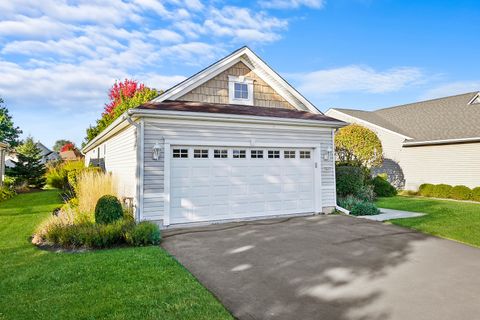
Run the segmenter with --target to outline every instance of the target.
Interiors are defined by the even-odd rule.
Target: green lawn
[[[423,198],[399,196],[388,198],[380,198],[376,203],[379,207],[427,213],[427,215],[421,217],[391,220],[392,223],[401,226],[412,228],[427,233],[446,238],[455,240],[480,247],[480,204]]]
[[[56,253],[43,251],[30,244],[29,237],[39,222],[50,214],[52,210],[61,203],[56,189],[20,195],[0,205],[0,319],[232,319],[229,313],[191,274],[159,247],[133,248],[124,248],[82,253]]]

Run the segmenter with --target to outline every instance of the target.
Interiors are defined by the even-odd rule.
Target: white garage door
[[[171,196],[170,223],[181,223],[230,219],[310,212],[314,212],[314,170],[313,149],[261,148],[200,147],[172,147],[171,154],[171,184],[170,188]]]

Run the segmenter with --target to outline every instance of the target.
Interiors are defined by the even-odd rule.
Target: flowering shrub
[[[105,104],[105,113],[110,114],[108,115],[113,115],[115,109],[121,102],[127,98],[132,98],[137,91],[141,91],[145,89],[144,84],[139,84],[138,81],[126,79],[122,82],[116,81],[112,87],[109,91],[108,95],[110,99],[109,103]]]

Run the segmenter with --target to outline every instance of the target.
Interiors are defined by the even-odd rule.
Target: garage
[[[179,146],[172,146],[170,154],[170,187],[171,197],[170,220],[171,224],[246,218],[315,212],[314,149],[286,148],[231,147]]]

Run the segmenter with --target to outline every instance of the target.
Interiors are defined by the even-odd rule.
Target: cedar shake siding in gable
[[[229,84],[228,76],[244,76],[254,80],[254,106],[277,108],[295,109],[291,104],[278,94],[264,81],[253,72],[242,62],[238,62],[238,63],[203,84],[177,99],[177,100],[228,104],[229,100],[228,86]]]

